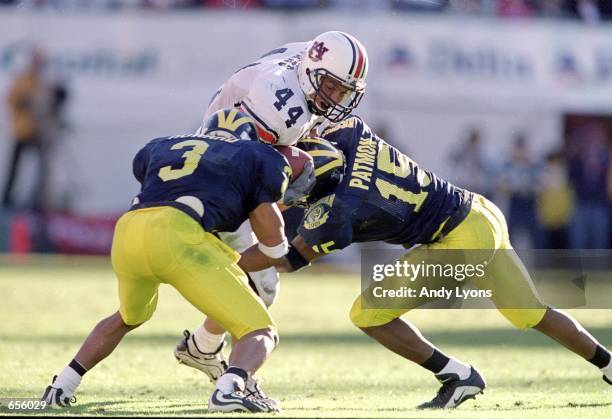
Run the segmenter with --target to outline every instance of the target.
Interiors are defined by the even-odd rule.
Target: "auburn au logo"
[[[329,49],[325,47],[324,42],[314,42],[313,46],[310,48],[309,53],[309,57],[314,61],[320,61],[323,57],[323,56]]]

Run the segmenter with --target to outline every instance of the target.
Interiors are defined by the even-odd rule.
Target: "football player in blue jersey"
[[[287,253],[288,245],[283,228],[283,222],[277,203],[285,194],[291,173],[287,160],[271,147],[258,141],[253,119],[235,109],[226,109],[213,114],[204,135],[183,135],[154,139],[139,151],[133,161],[133,174],[141,185],[141,191],[134,200],[131,209],[117,221],[111,253],[112,265],[118,279],[120,310],[97,324],[73,359],[45,390],[43,398],[50,406],[69,407],[83,375],[110,354],[126,334],[150,319],[156,308],[160,283],[170,284],[188,301],[203,313],[215,319],[230,332],[235,340],[228,367],[217,381],[215,389],[209,400],[209,411],[234,411],[263,412],[278,411],[277,405],[244,394],[245,383],[249,376],[263,364],[278,342],[276,327],[265,306],[250,288],[245,273],[236,265],[240,255],[216,237],[217,232],[235,230],[248,218],[259,241],[258,250],[274,261]]]
[[[410,248],[420,244],[400,260],[417,265],[428,250],[461,251],[487,259],[487,278],[478,285],[496,290],[490,299],[511,323],[520,329],[533,328],[547,335],[599,368],[607,384],[612,384],[612,365],[610,352],[571,317],[542,303],[534,290],[529,274],[512,248],[503,214],[495,205],[482,196],[457,187],[418,166],[414,161],[372,133],[367,125],[358,117],[352,117],[322,133],[324,138],[305,139],[302,148],[311,152],[315,161],[317,183],[308,197],[309,207],[286,256],[278,263],[264,256],[253,247],[243,253],[241,264],[245,270],[263,269],[273,264],[280,270],[291,272],[307,265],[314,259],[345,247],[354,242],[381,241]],[[362,306],[368,295],[366,290],[354,301],[349,317],[357,327],[387,348],[433,372],[442,385],[433,400],[420,404],[419,408],[453,408],[482,392],[486,385],[484,378],[475,368],[443,353],[423,337],[416,327],[401,319],[401,315],[430,301],[426,298],[404,299],[399,307]]]

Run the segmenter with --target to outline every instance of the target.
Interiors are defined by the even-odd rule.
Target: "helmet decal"
[[[310,49],[308,53],[310,59],[316,62],[322,60],[325,53],[326,52],[330,50],[325,46],[324,42],[314,42],[313,46]]]
[[[218,112],[218,120],[217,124],[219,128],[225,129],[231,131],[235,131],[244,123],[253,123],[254,121],[249,117],[242,113],[238,114],[238,109],[233,109],[228,112]]]

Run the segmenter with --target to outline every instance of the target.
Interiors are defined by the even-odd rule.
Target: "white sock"
[[[228,394],[232,393],[237,390],[244,391],[245,385],[245,380],[237,374],[229,373],[225,373],[217,380],[216,387],[219,390],[224,394]]]
[[[200,352],[205,353],[212,353],[216,351],[219,347],[223,341],[225,337],[225,332],[221,334],[215,334],[208,332],[203,324],[198,327],[193,334],[194,339],[197,346]]]
[[[436,373],[436,375],[446,374],[450,373],[457,374],[461,380],[466,379],[469,377],[471,370],[470,366],[454,358],[450,358],[448,363],[446,365],[440,372]]]
[[[73,369],[68,365],[58,376],[54,383],[53,382],[53,387],[63,389],[65,397],[71,397],[75,392],[77,388],[80,384],[82,377]]]
[[[605,375],[608,380],[612,381],[612,359],[611,359],[607,366],[603,368],[600,369],[604,376]]]

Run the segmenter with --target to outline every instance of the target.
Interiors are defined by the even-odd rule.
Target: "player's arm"
[[[345,208],[339,205],[333,208],[323,202],[329,200],[329,196],[313,205],[305,215],[301,225],[298,229],[298,234],[294,239],[285,256],[277,260],[267,260],[260,255],[256,245],[246,250],[241,261],[250,268],[254,267],[261,270],[275,265],[279,272],[292,272],[309,265],[312,261],[321,256],[346,247],[351,244],[353,236],[352,226],[349,220],[344,217]]]
[[[313,250],[312,246],[308,245],[305,240],[300,234],[293,239],[288,254],[279,261],[276,265],[277,270],[280,272],[292,272],[310,264],[312,261],[324,255]]]
[[[287,239],[284,233],[284,222],[278,206],[274,203],[262,203],[254,210],[249,215],[251,226],[258,240],[257,244],[248,249],[243,254],[238,264],[245,272],[253,272],[265,269],[279,262],[280,259],[287,254],[289,246]]]
[[[270,267],[275,266],[279,272],[292,272],[310,264],[310,262],[323,255],[314,251],[312,247],[307,244],[302,236],[298,235],[294,239],[291,244],[286,255],[279,259],[273,259],[263,254],[257,244],[244,251],[238,264],[244,270],[248,272],[262,270]]]

